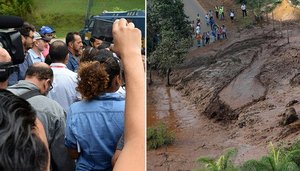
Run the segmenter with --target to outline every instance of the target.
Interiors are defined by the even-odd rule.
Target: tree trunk
[[[167,86],[168,86],[172,85],[170,83],[170,78],[171,68],[168,68],[167,73]]]

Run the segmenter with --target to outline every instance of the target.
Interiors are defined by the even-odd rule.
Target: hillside
[[[269,23],[264,23],[262,27],[254,25],[248,29],[244,29],[238,32],[236,23],[228,23],[232,28],[229,40],[215,43],[204,48],[192,50],[181,65],[172,72],[171,81],[174,85],[170,92],[177,91],[181,92],[181,97],[177,94],[176,98],[183,101],[177,112],[172,112],[172,117],[177,117],[176,128],[176,140],[174,145],[156,150],[148,151],[148,170],[191,170],[199,167],[194,161],[200,156],[208,156],[215,157],[221,154],[226,148],[234,147],[239,150],[234,162],[241,163],[250,159],[258,159],[267,153],[267,148],[270,141],[276,145],[283,144],[288,145],[296,140],[300,140],[299,127],[299,122],[285,126],[280,124],[284,117],[290,113],[292,106],[298,114],[300,110],[299,96],[300,92],[300,27],[297,22],[283,23],[274,22]],[[161,86],[157,83],[148,87],[148,92],[155,96]],[[206,9],[210,9],[215,1],[200,1]],[[280,10],[276,11],[283,6],[278,6],[274,12],[275,17],[282,15]],[[232,1],[224,0],[224,4],[230,5]],[[192,118],[193,122],[187,120]],[[232,8],[237,8],[235,4]],[[176,104],[181,102],[176,100]]]

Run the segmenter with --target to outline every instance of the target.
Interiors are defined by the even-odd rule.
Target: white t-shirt
[[[246,5],[243,4],[241,7],[241,10],[246,10]]]

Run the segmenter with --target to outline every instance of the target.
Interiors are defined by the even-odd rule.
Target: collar
[[[51,63],[50,67],[53,68],[67,68],[65,64],[61,63]]]
[[[43,60],[44,57],[41,52],[39,55],[35,53],[32,49],[29,49],[28,52],[28,54],[31,54],[29,55],[35,59],[39,58],[39,59]]]

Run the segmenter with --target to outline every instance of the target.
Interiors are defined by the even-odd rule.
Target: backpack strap
[[[24,87],[9,87],[9,89],[25,89],[23,88],[30,90],[18,96],[26,100],[38,95],[41,95],[40,91],[37,89],[32,90]]]

